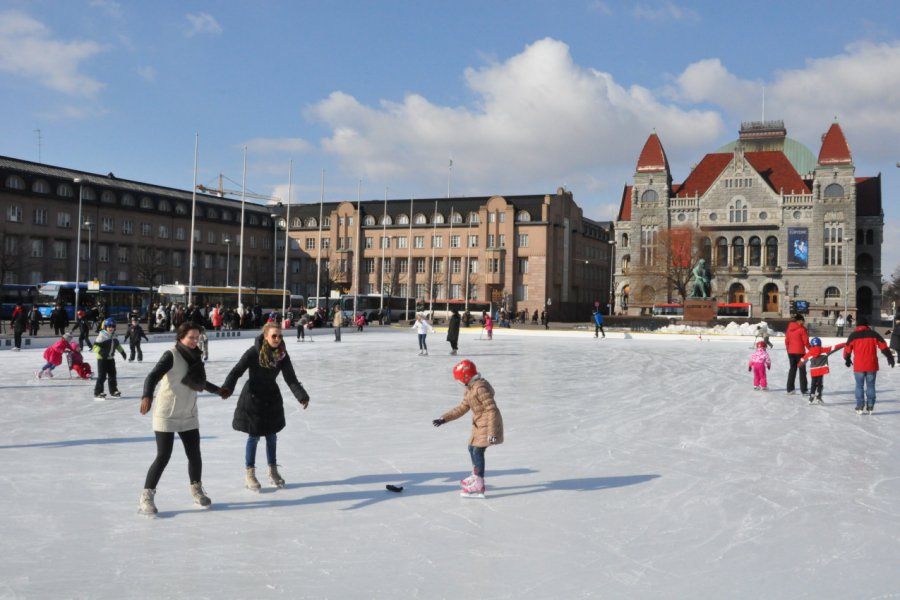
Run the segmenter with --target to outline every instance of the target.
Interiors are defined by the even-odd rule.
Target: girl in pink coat
[[[767,376],[766,371],[771,368],[771,361],[766,349],[766,344],[763,340],[756,343],[756,349],[749,362],[748,371],[753,371],[754,381],[754,390],[767,390]]]
[[[55,367],[61,364],[65,353],[71,351],[70,344],[72,339],[70,334],[66,333],[56,342],[44,351],[43,357],[46,362],[42,369],[35,374],[39,379],[45,376],[52,378],[53,376],[52,372]]]
[[[487,333],[487,339],[490,340],[492,339],[493,321],[490,315],[484,312],[484,328]]]

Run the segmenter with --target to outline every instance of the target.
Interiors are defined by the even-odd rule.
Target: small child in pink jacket
[[[767,390],[767,376],[766,371],[771,368],[771,360],[766,350],[766,345],[764,341],[760,341],[756,343],[756,349],[749,361],[748,370],[753,372],[754,380],[754,390]]]

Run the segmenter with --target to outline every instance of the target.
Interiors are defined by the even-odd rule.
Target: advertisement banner
[[[787,266],[790,268],[808,268],[808,259],[809,255],[808,240],[808,228],[800,228],[788,227],[788,259]]]

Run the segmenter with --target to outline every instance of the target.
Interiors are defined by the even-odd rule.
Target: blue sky
[[[726,2],[649,0],[395,2],[213,1],[0,0],[0,154],[187,189],[192,185],[194,136],[199,133],[199,181],[213,186],[220,172],[240,184],[243,146],[248,146],[248,190],[286,196],[288,161],[294,159],[294,202],[318,202],[323,169],[326,200],[355,199],[359,179],[364,198],[396,198],[445,196],[450,158],[454,159],[450,182],[453,195],[548,193],[565,184],[590,219],[609,220],[615,216],[623,183],[631,180],[639,151],[651,131],[659,133],[678,182],[707,153],[736,138],[741,121],[761,119],[765,87],[765,118],[784,120],[790,136],[818,152],[820,138],[836,117],[845,131],[860,176],[882,173],[886,226],[883,272],[888,277],[900,261],[900,211],[895,206],[900,187],[900,13],[895,2]]]

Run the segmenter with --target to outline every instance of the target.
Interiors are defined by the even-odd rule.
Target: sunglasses
[[[271,334],[268,336],[272,339],[279,339],[283,338],[283,335],[281,334]]]

